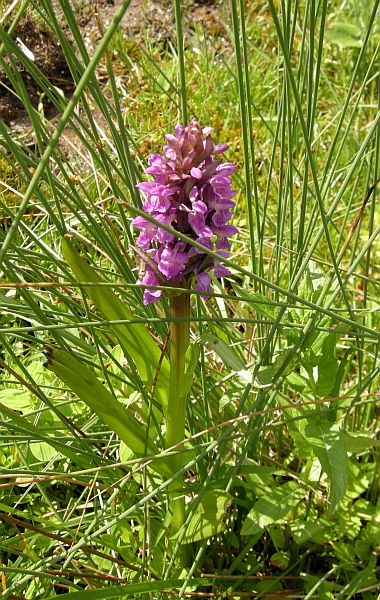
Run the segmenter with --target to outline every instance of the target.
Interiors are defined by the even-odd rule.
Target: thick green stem
[[[182,394],[184,388],[185,366],[185,357],[190,338],[190,294],[183,294],[171,298],[171,318],[181,318],[187,320],[171,322],[170,383],[166,428],[166,447],[172,447],[184,440],[185,433],[185,419],[187,396]],[[185,521],[185,506],[184,497],[173,498],[172,505],[173,512],[172,533],[176,534],[181,528]],[[170,458],[170,464],[173,474],[179,471],[183,467],[182,454]],[[182,489],[182,482],[177,480],[171,484],[170,489],[174,497]],[[188,560],[186,547],[182,547],[180,561],[183,566],[187,566]]]

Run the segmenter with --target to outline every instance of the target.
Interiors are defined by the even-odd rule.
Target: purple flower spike
[[[173,134],[167,134],[162,156],[156,152],[149,157],[149,167],[144,172],[153,176],[155,180],[136,184],[145,197],[143,210],[157,221],[172,228],[223,257],[229,257],[230,243],[228,238],[238,232],[237,228],[226,223],[232,218],[235,204],[232,200],[236,193],[231,187],[231,176],[235,169],[234,165],[214,156],[223,154],[229,147],[225,144],[214,144],[211,135],[213,129],[209,127],[201,128],[194,119],[186,128],[177,123]],[[203,298],[207,299],[211,288],[211,279],[207,271],[212,270],[215,277],[220,278],[231,273],[220,261],[211,258],[203,252],[179,240],[174,233],[169,233],[142,217],[136,217],[133,221],[134,226],[141,231],[136,243],[143,251],[136,249],[140,259],[146,261],[146,273],[141,281],[142,285],[163,285],[162,280],[172,287],[186,287],[189,278],[195,276],[196,282],[194,289],[204,293]],[[144,293],[144,304],[158,302],[163,291],[146,289]]]

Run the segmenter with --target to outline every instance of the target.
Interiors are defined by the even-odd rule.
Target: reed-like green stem
[[[182,25],[181,2],[180,0],[174,0],[174,8],[176,25],[177,41],[178,61],[179,79],[180,89],[179,87],[181,105],[182,121],[184,128],[188,124],[187,113],[186,82],[185,69],[184,46],[184,42]]]
[[[185,357],[190,338],[190,298],[189,294],[182,294],[171,298],[170,302],[172,318],[187,318],[189,320],[172,322],[171,326],[170,375],[170,385],[166,426],[166,444],[169,448],[183,441],[185,434],[185,419],[187,396],[181,395],[184,388],[185,362]],[[183,496],[175,497],[180,491],[182,487],[182,482],[177,480],[169,487],[173,498],[172,503],[173,517],[171,530],[173,534],[179,532],[185,521],[185,501]],[[174,475],[182,468],[182,456],[179,452],[176,456],[171,457],[171,468]],[[182,566],[187,566],[188,560],[188,553],[185,545],[181,550],[179,559]]]

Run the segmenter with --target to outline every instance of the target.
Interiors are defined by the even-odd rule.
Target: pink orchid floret
[[[211,279],[210,275],[206,272],[202,272],[196,275],[196,280],[197,282],[194,287],[195,291],[203,292],[202,297],[207,300],[209,296],[207,295],[210,293],[211,289]]]
[[[138,183],[137,187],[145,196],[143,210],[156,220],[187,236],[201,245],[225,258],[229,256],[230,245],[229,238],[238,232],[237,228],[227,224],[232,217],[235,204],[232,200],[236,193],[231,187],[231,177],[236,167],[230,162],[223,163],[222,159],[214,157],[225,152],[229,147],[225,144],[214,144],[211,135],[212,127],[201,128],[194,119],[186,128],[176,124],[174,134],[167,134],[162,156],[156,152],[149,157],[149,166],[144,173],[153,175],[154,181]],[[145,285],[157,285],[184,286],[188,278],[195,275],[196,282],[194,289],[203,293],[203,297],[207,298],[211,288],[211,279],[208,271],[212,270],[217,279],[231,273],[220,261],[211,258],[200,250],[179,240],[174,233],[168,232],[140,216],[133,219],[133,225],[141,231],[136,243],[146,254],[146,271],[141,283]],[[144,303],[148,304],[159,300],[163,290],[145,289],[144,294]]]

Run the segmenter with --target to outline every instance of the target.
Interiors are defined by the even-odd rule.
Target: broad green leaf
[[[307,425],[305,429],[305,433],[312,448],[320,463],[322,468],[329,478],[330,482],[330,493],[329,497],[330,505],[328,513],[330,517],[334,512],[346,493],[349,481],[349,463],[343,433],[336,424],[332,424],[327,418],[322,418],[314,417]]]
[[[190,543],[199,541],[216,535],[227,528],[224,519],[228,505],[233,499],[231,495],[221,490],[211,490],[205,492],[188,526],[187,530],[183,539],[183,543]],[[179,536],[179,532],[175,537]],[[191,502],[189,506],[191,509]]]
[[[14,389],[4,389],[0,391],[0,402],[9,408],[16,411],[25,412],[33,409],[30,392],[26,390]]]
[[[338,45],[341,49],[350,48],[361,48],[362,44],[361,35],[361,30],[355,25],[347,23],[332,23],[326,30],[326,38],[329,42]]]
[[[289,563],[289,554],[288,552],[278,551],[273,554],[270,558],[270,563],[276,568],[278,568],[283,571],[288,567]]]
[[[315,543],[324,543],[324,535],[325,531],[323,527],[320,523],[316,521],[312,521],[308,520],[307,522],[295,522],[291,528],[292,534],[295,541],[300,546],[310,540]]]
[[[349,460],[349,483],[346,494],[348,498],[354,499],[359,497],[368,490],[370,483],[369,474],[367,470],[363,468],[363,465],[353,458],[354,459]]]
[[[308,346],[311,350],[312,357],[320,357],[323,351],[323,346],[326,339],[331,335],[329,332],[324,331],[318,332],[317,330],[316,336],[313,340]],[[315,362],[312,366],[316,366],[318,363],[318,359],[314,358]],[[323,326],[330,324],[331,319],[329,319],[329,323],[323,323]]]
[[[143,457],[147,454],[158,454],[159,450],[153,441],[146,434],[146,429],[106,388],[98,379],[94,373],[72,355],[65,351],[49,348],[47,352],[48,358],[45,366],[52,371],[82,400],[114,431],[137,456]],[[152,468],[165,475],[170,477],[170,472],[163,461],[156,461],[152,463]]]
[[[378,546],[380,537],[380,523],[379,516],[368,523],[365,532],[365,538],[369,540],[372,545],[377,546]]]
[[[296,391],[300,392],[304,392],[304,391],[309,389],[309,384],[306,378],[304,377],[300,374],[296,372],[291,372],[291,373],[287,375],[287,383],[289,383]],[[287,398],[287,402],[288,404],[288,400]]]
[[[324,274],[317,264],[310,260],[308,267],[306,269],[298,290],[298,296],[309,302],[316,302],[322,289],[325,278]],[[309,312],[301,306],[297,308],[289,308],[288,313],[290,320],[300,324],[305,324],[310,317]],[[298,333],[296,329],[284,327],[283,333],[288,339],[294,343],[298,340]]]
[[[324,339],[329,335],[329,331],[323,331],[315,330],[311,335],[307,341],[304,346],[304,352],[310,349],[316,354],[320,354]],[[331,328],[331,324],[332,320],[330,316],[325,315],[319,322],[319,327],[329,329],[327,328]],[[338,340],[340,336],[336,336],[336,340]],[[304,320],[307,321],[307,318]]]
[[[120,442],[119,451],[119,458],[121,462],[127,462],[134,459],[134,454],[130,447],[122,441]]]
[[[140,377],[149,391],[152,387],[156,374],[157,367],[161,357],[161,352],[159,347],[150,335],[145,325],[140,323],[110,326],[113,331],[134,361]],[[85,290],[97,308],[105,319],[110,321],[117,320],[134,320],[136,317],[109,287],[94,286],[88,287],[84,286]],[[94,269],[81,257],[67,238],[63,238],[62,246],[65,257],[78,282],[103,282]],[[169,364],[165,356],[161,364],[154,395],[161,403],[165,411],[167,406],[169,385]]]
[[[355,549],[353,543],[347,543],[336,541],[334,544],[334,552],[336,556],[340,561],[344,563],[351,562],[355,562]]]
[[[377,507],[372,504],[368,501],[363,498],[359,498],[355,503],[353,507],[354,512],[357,517],[362,520],[370,520],[377,517],[380,523],[380,505]]]
[[[362,523],[360,519],[351,509],[351,503],[343,502],[339,507],[334,516],[337,521],[336,530],[341,540],[342,539],[354,541],[358,536],[362,528]]]
[[[298,296],[309,302],[315,302],[320,292],[324,275],[320,269],[311,261],[306,269],[298,290]],[[305,310],[301,307],[297,308],[290,308],[289,311],[295,322],[300,323],[306,323],[309,318],[309,311]]]
[[[375,446],[379,446],[379,440],[372,438],[368,436],[367,432],[363,431],[361,432],[349,433],[345,432],[344,436],[347,452],[352,453],[359,453],[363,452],[369,448]]]
[[[360,538],[355,540],[355,552],[359,559],[364,562],[367,561],[369,556],[371,556],[371,544],[368,539],[360,539]]]
[[[327,581],[318,577],[308,574],[307,575],[307,585],[306,589],[310,594],[311,590],[317,593],[320,600],[334,600],[334,595],[331,593],[334,589],[334,582]]]
[[[291,481],[279,486],[264,494],[255,504],[244,521],[242,528],[241,535],[254,535],[267,526],[272,524],[286,521],[292,511],[304,497],[305,493],[298,483]]]
[[[49,462],[53,457],[57,455],[57,451],[55,450],[53,446],[46,442],[35,442],[30,444],[30,449],[32,453],[36,459],[42,462]]]
[[[265,580],[248,581],[248,587],[247,584],[243,588],[256,593],[250,597],[255,597],[259,591],[258,597],[262,597],[273,598],[281,597],[281,593],[283,589],[283,585],[279,579],[275,580],[267,580],[263,579]]]
[[[276,549],[284,549],[286,543],[285,536],[285,528],[284,524],[280,523],[276,523],[268,526],[268,532],[273,543]]]
[[[222,410],[226,406],[233,402],[239,402],[244,392],[246,387],[246,383],[244,383],[240,380],[236,378],[235,380],[231,381],[230,385],[226,387],[225,391],[219,401],[219,409]]]
[[[275,356],[275,360],[270,366],[261,368],[257,375],[257,379],[261,385],[267,385],[271,383],[273,379],[282,368],[284,364],[287,360],[292,350],[291,348],[278,352]],[[291,373],[298,361],[297,355],[292,358],[284,369],[281,375],[285,375]]]
[[[275,468],[259,465],[251,459],[246,457],[239,471],[239,475],[244,475],[248,485],[255,493],[255,495],[259,497],[266,493],[270,493],[274,482],[273,475],[278,474],[282,474],[285,472]]]

